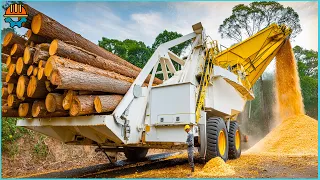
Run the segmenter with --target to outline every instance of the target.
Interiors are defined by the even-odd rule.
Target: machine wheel
[[[224,120],[221,118],[214,117],[216,118],[209,118],[207,121],[206,129],[207,141],[207,146],[205,159],[208,161],[213,158],[218,156],[222,158],[226,162],[228,158],[228,140],[227,129]]]
[[[228,155],[230,159],[236,159],[240,157],[241,153],[241,135],[239,126],[237,122],[235,121],[231,121],[228,135],[229,143],[229,148]]]
[[[148,153],[148,149],[147,148],[131,147],[125,147],[124,152],[124,153],[126,157],[129,161],[139,161],[146,157],[147,153]]]

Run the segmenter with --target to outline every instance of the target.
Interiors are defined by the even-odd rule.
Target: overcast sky
[[[225,18],[230,16],[234,6],[241,3],[248,4],[251,2],[29,2],[28,4],[56,20],[79,34],[95,43],[103,37],[112,38],[121,40],[128,39],[132,39],[142,41],[151,46],[156,36],[161,32],[166,29],[170,31],[176,31],[182,34],[187,34],[192,32],[192,25],[198,22],[202,22],[207,34],[224,46],[229,46],[235,42],[227,39],[222,39],[218,33],[218,28]],[[317,2],[279,2],[284,5],[292,7],[300,16],[300,23],[302,27],[302,31],[295,39],[292,45],[299,45],[305,48],[310,49],[318,50],[318,7]],[[27,30],[19,29],[20,34]],[[8,27],[7,22],[3,26]]]

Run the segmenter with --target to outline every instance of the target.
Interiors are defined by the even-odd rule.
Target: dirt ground
[[[260,155],[246,154],[248,155],[242,155],[239,159],[226,161],[234,170],[235,174],[231,176],[221,176],[227,178],[318,178],[318,156],[298,156]],[[199,176],[196,172],[200,172],[204,165],[204,164],[197,163],[196,159],[195,169],[195,173],[190,176],[190,169],[188,164],[179,165],[171,167],[157,169],[141,172],[137,172],[133,174],[129,174],[124,176],[119,176],[116,178],[186,178],[190,177],[197,178],[204,177],[209,178],[218,177],[216,176],[207,175],[205,176]]]

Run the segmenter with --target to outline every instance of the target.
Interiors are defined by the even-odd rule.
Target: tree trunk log
[[[20,44],[14,44],[11,49],[10,54],[12,56],[19,56],[17,57],[23,56],[24,52],[25,46]]]
[[[2,63],[6,63],[7,59],[9,56],[9,55],[2,52],[1,54],[2,56],[1,57]]]
[[[6,75],[9,73],[6,72],[2,72],[2,76],[1,79],[2,77],[2,82],[5,82]]]
[[[42,49],[37,49],[34,55],[34,57],[33,62],[37,64],[39,64],[37,63],[41,60],[47,60],[49,58],[49,54],[48,51],[40,50]]]
[[[52,42],[50,46],[49,53],[51,55],[55,55],[70,59],[81,63],[90,65],[104,70],[113,71],[120,74],[133,78],[135,78],[138,76],[141,69],[137,70],[133,69],[132,68],[128,66],[120,65],[111,60],[100,57],[91,53],[69,44],[67,44],[57,39],[53,41]],[[160,84],[163,82],[159,79],[155,77],[154,82],[156,84]],[[150,81],[150,76],[147,77],[146,82]]]
[[[62,117],[67,116],[69,115],[68,111],[63,110],[61,111],[56,111],[51,113],[47,111],[45,104],[45,101],[41,100],[37,101],[34,101],[33,105],[32,106],[32,116],[35,117],[41,118],[50,117]]]
[[[48,93],[49,93],[46,88],[45,83],[45,81],[39,81],[35,76],[31,76],[27,89],[27,96],[30,98],[45,98]]]
[[[108,112],[112,112],[117,106],[120,102],[122,100],[123,96],[119,95],[105,95],[103,96],[96,96],[94,100],[94,104],[95,110],[99,113]]]
[[[53,39],[40,36],[31,32],[33,31],[30,29],[26,32],[26,36],[28,40],[28,42],[34,42],[36,44],[47,43],[51,43],[51,42]]]
[[[4,117],[19,117],[18,111],[17,109],[13,109],[9,107],[6,105],[4,106],[2,106],[2,112],[1,116]]]
[[[34,55],[36,50],[36,48],[34,47],[27,46],[24,51],[24,57],[23,55],[24,59],[23,57],[24,61],[24,64],[29,64],[30,66],[33,62]]]
[[[7,99],[9,95],[7,87],[2,87],[2,99]]]
[[[8,46],[4,47],[2,43],[2,45],[1,52],[5,54],[10,55],[11,50],[12,46]]]
[[[13,73],[10,77],[9,72],[6,77],[6,83],[12,83],[17,84],[19,77],[20,76],[15,73]]]
[[[13,56],[9,56],[7,59],[6,64],[8,68],[10,65],[11,64],[15,64],[17,62],[18,58],[18,57]]]
[[[94,104],[94,100],[95,96],[91,95],[84,95],[82,96],[74,96],[72,102],[69,113],[71,117],[72,116],[86,115],[95,113]]]
[[[32,20],[35,15],[39,13],[40,13],[40,12],[34,9],[27,4],[23,4],[23,6],[28,14],[27,18],[27,22],[23,23],[22,26],[28,29],[31,29]]]
[[[109,71],[100,69],[92,66],[77,62],[67,59],[57,56],[51,56],[47,62],[47,64],[45,68],[45,75],[49,77],[51,76],[52,71],[60,67],[64,68],[68,68],[80,71],[83,71],[91,73],[108,77],[120,80],[126,81],[132,83],[134,80],[125,76],[118,74],[114,72]]]
[[[27,74],[28,68],[29,68],[25,63],[24,65],[23,59],[24,58],[20,57],[17,62],[16,65],[16,72],[18,75]]]
[[[9,95],[10,94],[15,94],[16,92],[16,85],[12,83],[8,83],[7,86]]]
[[[53,85],[58,85],[57,89],[70,89],[77,90],[96,91],[109,92],[111,93],[124,94],[127,92],[131,85],[131,83],[121,80],[114,79],[112,78],[99,75],[87,72],[79,71],[71,69],[63,68],[57,68],[52,74],[50,80]]]
[[[56,93],[49,93],[46,97],[45,102],[46,108],[48,112],[62,111],[63,110],[64,112],[64,109],[62,105],[63,99],[64,99],[64,95]]]
[[[70,44],[77,46],[86,50],[93,53],[123,65],[129,67],[138,71],[142,70],[141,69],[124,60],[117,56],[109,52],[95,44],[84,38],[80,35],[72,31],[58,22],[54,20],[43,14],[38,14],[33,17],[32,24],[32,29],[33,33],[46,37],[54,39],[58,38],[65,42],[67,42]]]
[[[26,40],[20,36],[12,32],[7,33],[4,37],[3,41],[3,45],[4,47],[9,46],[11,46],[15,44],[19,44],[24,45],[26,42]]]
[[[32,117],[32,104],[26,103],[22,103],[19,105],[18,112],[19,116],[22,117]]]

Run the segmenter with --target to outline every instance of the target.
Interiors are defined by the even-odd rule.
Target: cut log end
[[[50,57],[49,58],[46,63],[44,68],[44,72],[45,76],[49,77],[50,76],[52,71],[53,71],[53,66],[52,61],[55,61],[53,60],[54,56],[52,56]]]
[[[16,50],[17,52],[18,44],[14,44],[11,49],[10,54],[11,55],[15,54]]]
[[[8,96],[9,95],[7,87],[2,87],[2,99],[6,99]]]
[[[24,57],[23,55],[24,63],[27,64],[28,64],[28,62],[30,58],[31,54],[30,53],[30,48],[31,47],[27,46],[24,51]]]
[[[10,94],[14,93],[15,85],[13,83],[8,83],[7,85],[9,95]]]
[[[7,46],[10,42],[14,34],[12,33],[14,32],[11,32],[7,33],[3,40],[3,45],[4,47]]]
[[[27,71],[27,75],[30,76],[33,74],[34,66],[31,65],[31,67],[30,65]]]
[[[45,104],[43,100],[39,101],[34,101],[32,105],[32,110],[31,108],[32,116],[35,117],[39,117],[37,116],[42,115],[46,113],[47,111],[45,107]]]
[[[29,109],[29,105],[30,107],[29,103],[21,103],[19,106],[18,113],[20,117],[24,117],[28,115]]]
[[[40,67],[42,68],[39,68],[37,76],[38,80],[42,80],[44,78],[43,73],[44,75],[44,68]]]
[[[56,110],[56,104],[57,104],[55,96],[53,94],[49,93],[46,98],[45,101],[45,105],[48,112],[55,112]]]
[[[13,106],[14,100],[14,95],[12,94],[10,94],[7,99],[8,106],[11,107]]]
[[[61,80],[60,76],[59,71],[53,71],[50,77],[50,80],[52,84],[56,85],[60,85],[61,84]]]
[[[11,63],[11,56],[8,56],[7,60],[6,61],[6,66],[9,66]]]
[[[31,24],[31,28],[33,33],[38,34],[41,28],[42,20],[41,14],[38,14],[34,16]]]
[[[27,89],[27,95],[28,97],[32,97],[36,89],[37,85],[37,80],[35,76],[31,76],[30,79]]]
[[[29,80],[30,79],[25,76],[20,76],[18,80],[16,92],[17,97],[20,99],[24,99],[25,97],[24,98],[25,94],[27,85],[29,81]]]
[[[71,106],[72,100],[75,93],[73,90],[68,90],[63,100],[62,105],[64,109],[65,110],[69,110]]]
[[[79,113],[81,107],[80,106],[80,101],[78,99],[74,98],[72,100],[71,106],[69,112],[70,116],[77,116]]]
[[[10,64],[8,70],[8,74],[6,75],[12,76],[16,70],[16,64]]]
[[[17,62],[16,65],[16,70],[17,74],[21,75],[20,74],[22,73],[24,66],[23,58],[21,57],[19,57]]]
[[[36,66],[33,70],[33,76],[37,76],[39,68],[37,67]]]
[[[38,64],[38,68],[45,68],[46,62],[47,61],[41,60],[40,60]]]
[[[102,111],[102,104],[100,99],[97,95],[97,98],[96,96],[94,100],[94,104],[95,110],[99,113],[103,112]]]
[[[50,45],[49,52],[49,53],[51,56],[56,54],[58,47],[58,40],[56,39],[52,41]]]
[[[30,38],[32,34],[32,30],[29,29],[26,33],[25,36],[26,34],[27,39],[29,39]]]

